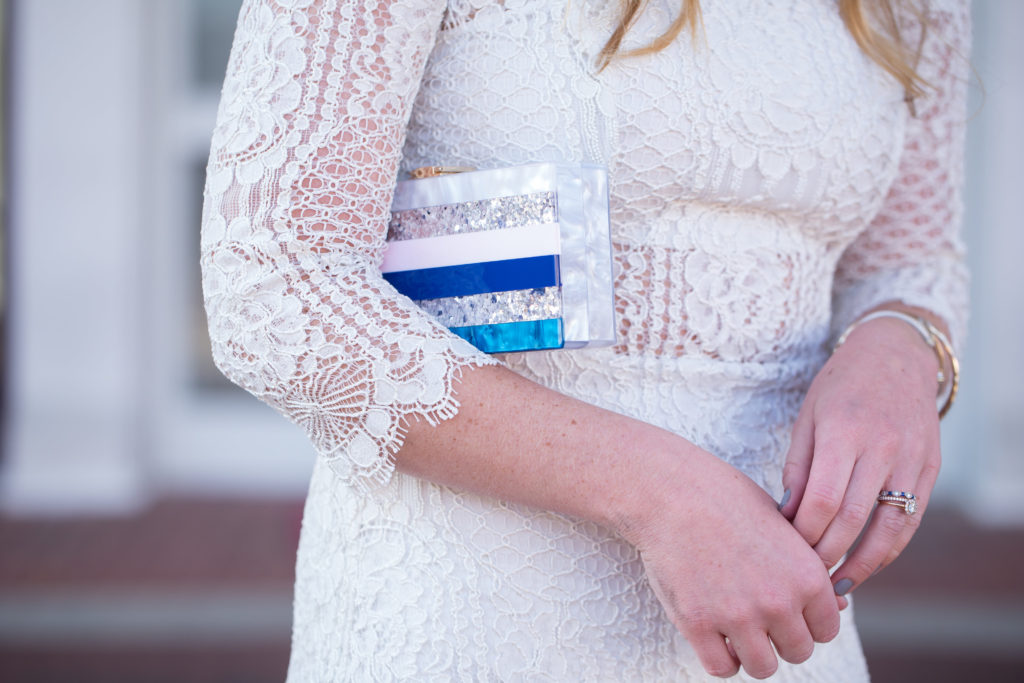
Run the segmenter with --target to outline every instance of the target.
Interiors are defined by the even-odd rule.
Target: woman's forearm
[[[629,537],[630,529],[660,495],[672,495],[664,490],[666,481],[673,481],[675,486],[700,486],[695,472],[710,455],[680,437],[656,427],[549,390],[500,366],[466,369],[455,393],[461,405],[457,416],[436,426],[414,421],[396,461],[399,470],[443,484],[563,513],[600,523]]]

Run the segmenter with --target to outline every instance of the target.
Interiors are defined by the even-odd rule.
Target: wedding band
[[[903,491],[896,491],[882,490],[876,499],[879,503],[901,507],[907,515],[912,515],[916,513],[917,507],[917,496],[911,493]]]

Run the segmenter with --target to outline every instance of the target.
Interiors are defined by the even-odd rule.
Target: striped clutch
[[[387,244],[381,268],[386,280],[455,333],[487,353],[609,345],[614,342],[614,314],[607,179],[606,169],[585,165],[544,163],[400,181],[396,186]]]

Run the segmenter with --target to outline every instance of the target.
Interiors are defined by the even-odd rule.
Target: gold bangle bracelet
[[[944,392],[945,398],[942,406],[939,410],[939,416],[941,420],[948,413],[952,406],[958,393],[960,376],[960,371],[959,362],[954,352],[951,344],[948,338],[939,330],[929,323],[928,324],[937,342],[937,345],[942,347],[945,358],[948,362],[949,371],[947,374],[948,384],[948,390]]]

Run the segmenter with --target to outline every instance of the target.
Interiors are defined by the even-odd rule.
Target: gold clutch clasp
[[[411,171],[410,176],[413,179],[419,179],[472,171],[477,170],[473,167],[463,166],[422,166]]]

